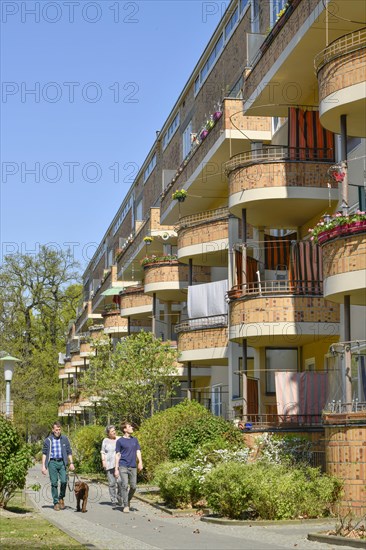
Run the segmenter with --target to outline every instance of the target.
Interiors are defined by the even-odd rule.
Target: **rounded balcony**
[[[200,365],[228,365],[228,338],[227,315],[217,315],[204,318],[190,319],[176,325],[175,329],[178,336],[179,361],[182,363],[193,362]]]
[[[345,35],[335,40],[315,57],[315,66],[319,87],[319,108],[321,124],[327,129],[335,133],[340,133],[340,115],[347,115],[347,133],[352,136],[366,137],[366,97],[365,92],[366,70],[366,28],[364,28]]]
[[[366,222],[337,227],[330,231],[319,234],[319,241],[322,247],[323,255],[324,297],[333,302],[343,303],[345,295],[350,295],[351,304],[356,305],[366,305],[366,290],[365,286],[366,276]]]
[[[316,288],[313,283],[306,281],[299,281],[295,283],[288,283],[288,288],[272,288],[268,283],[276,283],[268,280],[265,284],[261,283],[261,289],[253,284],[241,298],[231,301],[230,306],[230,322],[229,339],[239,343],[246,337],[250,346],[255,347],[271,346],[288,347],[297,346],[329,339],[330,343],[336,339],[339,333],[339,306],[325,300],[321,295],[320,285]]]
[[[132,319],[146,318],[147,316],[151,315],[152,311],[152,297],[145,294],[144,290],[144,286],[138,286],[136,287],[129,287],[124,290],[120,295],[121,317],[129,317]]]
[[[207,211],[182,218],[179,220],[178,235],[178,260],[184,263],[188,263],[189,259],[193,259],[194,263],[199,265],[218,266],[227,266],[228,258],[228,222],[229,212],[227,208],[216,209],[218,210]]]
[[[127,319],[121,317],[119,308],[114,310],[106,311],[102,314],[104,321],[104,333],[112,335],[127,335],[128,331],[128,326]]]
[[[145,276],[144,285],[144,290],[145,294],[151,295],[155,294],[159,300],[166,301],[183,301],[187,299],[187,294],[189,274],[189,266],[180,263],[177,259],[165,259],[166,257],[161,258],[147,259],[144,263]],[[193,266],[193,284],[210,282],[210,268],[203,266]]]
[[[328,189],[329,176],[327,172],[332,164],[333,151],[328,149],[298,148],[286,147],[266,147],[260,150],[243,153],[235,156],[225,164],[229,182],[229,212],[241,219],[242,208],[247,210],[247,223],[257,226],[270,227],[298,227],[305,224],[309,220],[329,208],[329,201],[336,206],[338,198],[338,189]]]

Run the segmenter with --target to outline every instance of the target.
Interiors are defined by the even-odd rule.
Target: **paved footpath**
[[[68,489],[65,500],[66,509],[58,512],[53,510],[49,478],[41,474],[41,469],[38,464],[30,470],[27,480],[27,496],[46,519],[79,541],[87,548],[102,550],[280,550],[288,549],[305,550],[342,550],[350,546],[337,546],[307,540],[307,533],[321,531],[334,527],[334,521],[330,524],[320,523],[274,526],[228,526],[201,522],[198,516],[174,517],[136,499],[132,500],[134,511],[124,515],[121,508],[113,509],[109,502],[108,487],[102,484],[94,483],[90,484],[88,509],[87,513],[76,513],[76,504],[74,495]],[[28,488],[35,484],[40,484],[41,488],[37,493]]]

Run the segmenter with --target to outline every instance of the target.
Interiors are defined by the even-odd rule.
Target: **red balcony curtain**
[[[334,162],[334,134],[321,126],[319,118],[319,113],[316,111],[306,111],[300,108],[290,107],[288,111],[288,134],[289,158],[296,160],[309,160],[326,159]]]
[[[296,233],[292,233],[285,236],[277,237],[270,235],[265,235],[265,269],[274,270],[284,268],[289,266],[290,256],[290,251],[291,241],[296,240]]]
[[[247,255],[246,270],[246,277],[248,283],[257,282],[256,272],[258,269],[258,261],[251,257]],[[242,272],[242,251],[235,251],[236,273],[237,286],[240,288],[243,283]]]
[[[322,265],[322,250],[318,245],[308,241],[301,241],[291,243],[289,281],[293,283],[294,293],[322,295],[322,282],[323,278]]]

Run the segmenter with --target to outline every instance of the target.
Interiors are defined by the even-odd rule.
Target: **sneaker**
[[[64,499],[60,499],[59,502],[59,508],[62,510],[66,509],[65,508]]]
[[[57,502],[54,506],[54,510],[56,511],[60,511],[60,504],[58,503]]]
[[[123,512],[125,513],[129,513],[130,510],[128,506],[126,506],[123,508]]]

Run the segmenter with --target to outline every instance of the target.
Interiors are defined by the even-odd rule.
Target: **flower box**
[[[204,140],[207,136],[209,132],[208,130],[204,129],[200,134],[201,141],[202,140]]]
[[[216,111],[215,113],[214,111],[213,117],[214,121],[218,121],[221,117],[222,116],[222,112],[220,111]]]
[[[349,224],[340,225],[326,231],[319,233],[318,238],[318,243],[322,244],[327,241],[334,238],[348,235],[361,232],[366,231],[366,220],[359,220],[361,221],[356,221]]]

